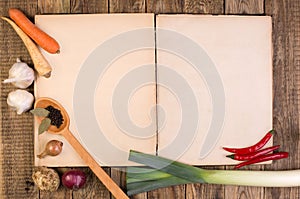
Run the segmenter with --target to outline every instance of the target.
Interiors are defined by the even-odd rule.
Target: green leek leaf
[[[156,156],[135,151],[131,150],[130,153],[129,160],[146,165],[147,166],[151,167],[172,175],[186,180],[189,181],[202,183],[205,182],[202,178],[204,176],[202,176],[205,172],[205,170],[198,168],[182,163],[171,160],[158,156]]]

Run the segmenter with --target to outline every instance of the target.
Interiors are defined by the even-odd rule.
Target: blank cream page
[[[54,37],[60,44],[62,51],[58,54],[52,54],[42,51],[53,68],[51,78],[38,77],[35,87],[35,97],[50,97],[61,103],[67,111],[70,117],[70,130],[93,157],[103,166],[121,166],[134,164],[128,161],[129,150],[133,149],[149,153],[155,154],[156,144],[156,116],[155,108],[156,98],[155,88],[154,25],[154,14],[95,14],[83,15],[42,15],[36,16],[36,24],[42,29]],[[62,140],[64,144],[62,153],[54,158],[48,156],[43,159],[35,159],[36,165],[57,166],[76,166],[85,165],[66,140],[58,135],[52,135],[46,132],[37,136],[37,123],[35,129],[35,154],[40,153],[47,142],[51,139]]]
[[[180,15],[158,15],[156,24],[157,40],[158,119],[159,129],[158,139],[159,149],[158,154],[173,159],[196,165],[215,165],[234,164],[238,162],[225,157],[228,153],[223,150],[222,146],[233,147],[245,147],[254,144],[264,136],[272,127],[272,69],[271,18],[263,16],[245,17],[238,16]],[[272,145],[272,139],[267,145]]]

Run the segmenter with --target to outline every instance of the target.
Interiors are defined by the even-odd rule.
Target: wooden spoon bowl
[[[48,132],[55,134],[61,134],[61,132],[69,128],[70,122],[70,121],[69,117],[66,111],[62,105],[56,101],[50,98],[40,98],[36,101],[35,106],[35,108],[45,108],[51,105],[52,106],[56,109],[60,110],[63,118],[63,122],[61,126],[58,129],[56,126],[52,125],[49,127]],[[38,119],[41,120],[41,118]]]

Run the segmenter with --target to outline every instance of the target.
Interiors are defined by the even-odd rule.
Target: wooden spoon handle
[[[80,143],[69,130],[66,130],[61,133],[72,146],[80,156],[95,174],[99,179],[107,188],[112,194],[115,198],[122,199],[129,199],[129,198],[121,189],[110,177],[94,159],[88,152]]]

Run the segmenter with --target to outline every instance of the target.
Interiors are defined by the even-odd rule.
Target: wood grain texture
[[[6,99],[9,92],[17,89],[11,85],[1,84],[0,87],[1,88],[0,131],[1,146],[0,157],[1,164],[0,169],[0,178],[1,182],[0,189],[1,194],[0,198],[38,198],[38,190],[33,186],[31,176],[32,172],[33,154],[33,127],[32,122],[32,115],[28,114],[17,115],[16,112],[11,110],[6,103]],[[19,57],[24,61],[32,65],[29,55],[23,43],[11,27],[1,19],[1,29],[0,34],[1,38],[0,51],[0,69],[1,81],[8,77],[8,71],[12,65],[16,62],[16,58]],[[20,9],[26,13],[31,19],[36,12],[36,2],[28,0],[26,1],[0,1],[1,16],[8,16],[8,9],[11,7],[15,7]],[[32,91],[32,86],[27,90]]]
[[[69,13],[70,11],[70,1],[68,0],[37,0],[38,2],[38,13],[41,14],[46,14],[63,13]]]
[[[121,188],[126,194],[126,172],[125,174],[126,169],[121,167],[119,168],[111,168],[111,177]],[[114,197],[112,196],[112,198],[116,198]]]
[[[224,1],[222,0],[217,0],[213,1],[207,0],[185,0],[184,3],[183,7],[183,11],[184,13],[203,14],[223,14],[224,12]]]
[[[183,7],[184,1],[178,0],[148,0],[146,1],[147,7],[147,12],[150,13],[157,13],[155,14],[164,13],[183,13]]]
[[[74,14],[75,13],[83,13],[87,14],[98,13],[108,13],[108,0],[70,0],[70,4],[71,8],[70,13]]]
[[[263,14],[264,12],[264,0],[226,0],[225,3],[225,14]]]
[[[273,7],[273,0],[264,0],[264,4],[265,10],[264,9],[265,15],[272,16],[273,10],[272,11]]]
[[[158,199],[173,198],[180,199],[185,198],[185,185],[177,185],[179,186],[174,186],[166,188],[159,189],[152,191],[148,193],[148,199]]]
[[[300,2],[297,0],[291,0],[287,1],[283,0],[271,1],[267,0],[265,5],[267,14],[272,16],[273,22],[273,89],[274,93],[273,100],[273,122],[274,127],[277,131],[274,142],[282,145],[283,150],[287,151],[291,154],[289,158],[266,167],[268,169],[291,169],[300,168],[299,161],[299,148],[300,144],[299,141],[300,125],[299,121],[300,111],[300,94],[299,96],[300,88],[300,34]],[[295,198],[295,196],[299,197],[300,193],[300,188],[267,188],[265,191],[265,198],[270,198],[274,197],[279,198]]]
[[[110,0],[109,3],[109,12],[112,13],[144,13],[146,9],[146,7],[145,0]]]

